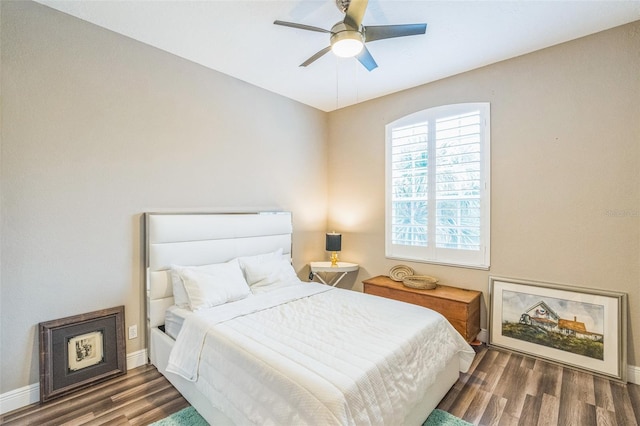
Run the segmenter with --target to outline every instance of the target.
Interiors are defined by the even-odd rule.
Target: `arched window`
[[[466,103],[431,108],[406,116],[388,124],[386,130],[386,257],[397,259],[489,269],[490,262],[490,103]]]

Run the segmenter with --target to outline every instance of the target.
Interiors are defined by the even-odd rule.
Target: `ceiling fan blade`
[[[331,50],[331,46],[327,46],[312,56],[300,65],[301,67],[305,67],[309,65],[324,55]]]
[[[407,36],[425,34],[427,25],[426,23],[419,24],[404,24],[396,25],[374,26],[364,26],[365,40],[367,42],[384,39]]]
[[[369,51],[364,45],[362,50],[356,57],[358,60],[368,71],[371,71],[379,66],[377,64],[376,62]]]
[[[344,24],[356,30],[360,28],[368,4],[368,0],[351,0],[345,14]]]
[[[273,24],[278,25],[285,26],[299,29],[312,31],[326,33],[330,33],[330,31],[325,29],[313,26],[302,24],[276,20]]]

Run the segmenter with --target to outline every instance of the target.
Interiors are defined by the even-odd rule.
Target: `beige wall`
[[[127,341],[128,354],[144,348],[142,300],[141,212],[170,210],[247,211],[262,209],[292,210],[294,217],[294,266],[301,271],[309,260],[322,256],[327,204],[326,149],[326,114],[34,3],[2,1],[1,26],[2,58],[2,108],[1,207],[2,229],[0,393],[38,382],[37,323],[118,305],[125,305],[127,325],[138,324],[140,338]]]
[[[358,262],[362,267],[357,278],[348,283],[359,289],[361,279],[385,273],[395,264],[406,263],[422,274],[435,275],[443,283],[482,291],[486,299],[481,326],[486,328],[486,304],[488,300],[488,279],[490,275],[536,280],[627,292],[629,296],[629,363],[640,365],[640,172],[640,22],[625,26],[331,113],[329,123],[329,228],[344,232],[342,259]],[[476,101],[491,101],[492,166],[491,271],[485,271],[388,260],[384,255],[384,125],[411,112],[438,105]]]

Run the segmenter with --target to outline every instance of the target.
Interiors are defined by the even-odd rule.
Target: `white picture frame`
[[[491,276],[489,280],[490,296],[489,345],[542,359],[626,383],[627,321],[627,293],[584,288],[548,283]]]

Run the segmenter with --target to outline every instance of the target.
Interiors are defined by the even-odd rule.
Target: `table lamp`
[[[337,252],[341,251],[341,234],[333,232],[326,234],[326,251],[331,252],[331,267],[337,267],[338,261],[338,254]]]

